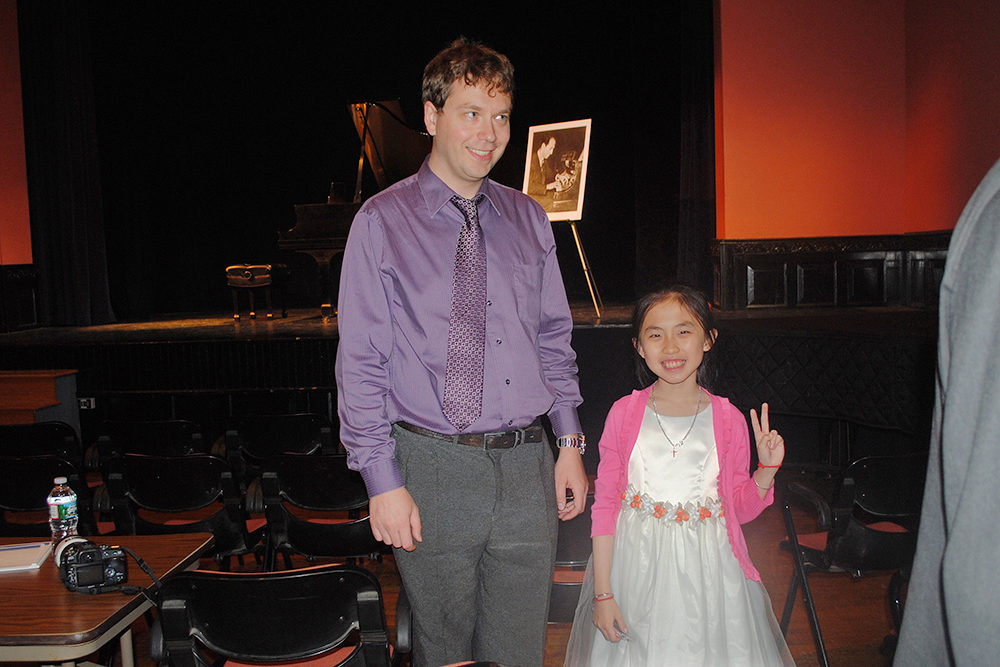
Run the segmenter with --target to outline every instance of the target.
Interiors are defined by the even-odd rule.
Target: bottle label
[[[62,496],[64,497],[48,498],[49,506],[49,518],[59,520],[77,517],[77,500],[75,496]]]

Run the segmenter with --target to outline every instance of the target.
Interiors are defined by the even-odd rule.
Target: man
[[[548,195],[550,190],[555,189],[554,177],[555,173],[551,158],[556,148],[556,137],[549,135],[547,139],[544,135],[535,154],[536,158],[529,170],[529,183],[528,194],[536,198]]]
[[[937,387],[930,452],[918,540],[899,643],[894,665],[920,667],[944,665],[996,665],[1000,652],[1000,605],[1000,568],[992,561],[997,552],[996,509],[1000,471],[1000,338],[1000,305],[996,299],[1000,283],[1000,162],[996,163],[979,184],[953,231],[940,293]]]
[[[415,664],[420,667],[470,660],[490,660],[523,667],[542,666],[548,597],[553,569],[557,518],[569,519],[583,511],[588,486],[581,459],[584,444],[576,409],[581,402],[571,341],[572,325],[547,216],[531,198],[486,178],[509,142],[514,69],[503,55],[461,38],[427,64],[423,80],[424,122],[433,140],[431,153],[417,174],[369,199],[354,219],[345,253],[339,298],[337,379],[342,441],[348,449],[350,465],[361,472],[369,491],[371,524],[374,536],[395,548],[396,561],[413,608]],[[537,417],[547,413],[561,449],[555,462]]]

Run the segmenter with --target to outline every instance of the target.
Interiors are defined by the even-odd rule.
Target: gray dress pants
[[[554,567],[557,521],[552,453],[547,442],[521,445],[512,449],[490,451],[415,434],[398,426],[393,427],[397,458],[406,486],[420,512],[423,540],[412,553],[395,549],[395,558],[413,610],[414,667],[434,667],[467,660],[494,661],[510,667],[542,667],[549,596]]]

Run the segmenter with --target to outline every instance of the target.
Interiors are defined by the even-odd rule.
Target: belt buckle
[[[484,449],[506,449],[515,448],[524,443],[524,429],[516,429],[512,431],[488,433],[484,434]],[[506,438],[513,437],[513,444],[507,445]],[[495,442],[498,441],[503,446],[491,446],[491,441]]]

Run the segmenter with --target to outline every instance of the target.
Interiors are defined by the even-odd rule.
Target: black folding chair
[[[0,456],[14,456],[18,457],[47,455],[61,458],[71,462],[79,469],[83,469],[84,456],[79,437],[73,427],[63,422],[52,421],[29,424],[0,425]]]
[[[262,466],[263,472],[258,482],[253,483],[247,493],[247,509],[252,513],[265,512],[267,537],[264,556],[264,567],[267,572],[274,569],[278,552],[284,555],[286,567],[291,567],[290,554],[299,554],[311,560],[317,557],[344,559],[366,558],[377,559],[386,546],[374,538],[367,515],[361,518],[360,511],[368,505],[367,491],[359,473],[348,469],[345,455],[326,456],[282,455],[269,458]]]
[[[572,623],[579,599],[586,567],[592,553],[591,522],[591,511],[594,501],[594,494],[588,494],[584,512],[568,521],[560,521],[558,528],[555,575],[551,587],[548,623]]]
[[[234,417],[225,434],[224,451],[212,451],[227,458],[235,475],[246,485],[258,477],[264,461],[273,456],[284,454],[337,454],[337,448],[334,444],[331,421],[324,416],[312,413],[298,413],[278,415],[249,415]]]
[[[105,421],[100,424],[98,441],[87,450],[86,457],[88,469],[99,470],[102,462],[123,454],[136,454],[158,456],[183,456],[198,453],[206,453],[201,427],[192,421],[179,419],[165,420],[123,421]]]
[[[869,572],[896,571],[889,584],[888,597],[897,637],[902,618],[901,590],[908,578],[915,550],[927,461],[926,454],[898,456],[869,456],[856,460],[841,472],[833,499],[829,501],[817,492],[799,483],[786,484],[782,502],[782,509],[787,535],[780,548],[793,554],[794,567],[781,621],[782,633],[787,631],[798,590],[801,585],[803,598],[816,646],[820,664],[828,667],[829,663],[808,578],[813,572],[846,573],[855,579]],[[818,533],[799,534],[794,523],[790,502],[795,498],[807,500],[815,510]],[[889,637],[886,642],[891,645],[893,637]]]
[[[336,565],[273,573],[251,574],[204,572],[182,572],[163,583],[157,621],[151,633],[151,655],[154,661],[172,667],[211,667],[219,658],[247,663],[291,662],[325,656],[330,667],[389,667],[393,660],[387,629],[380,586],[375,576],[363,569],[348,565]],[[397,649],[395,657],[397,663],[402,651]]]
[[[209,455],[194,455],[178,457],[143,456],[127,454],[107,460],[102,468],[107,494],[101,494],[99,509],[113,514],[117,534],[132,535],[209,532],[215,536],[215,545],[209,554],[226,570],[230,557],[247,555],[261,539],[261,530],[249,532],[241,493],[225,460]]]

